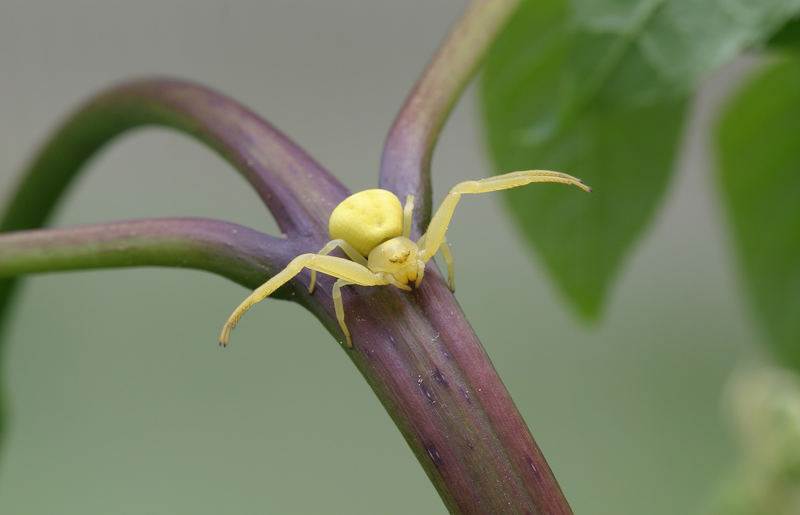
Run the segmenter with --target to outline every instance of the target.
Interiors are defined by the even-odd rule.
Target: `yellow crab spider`
[[[515,172],[478,180],[461,182],[451,189],[431,219],[427,231],[415,243],[410,239],[411,221],[414,204],[413,196],[408,195],[404,207],[393,193],[382,189],[370,189],[350,195],[334,209],[329,219],[329,232],[332,240],[316,254],[310,253],[297,256],[280,272],[254,291],[231,314],[221,332],[219,343],[224,346],[228,344],[231,331],[245,312],[256,303],[265,298],[306,268],[312,270],[309,292],[313,292],[317,271],[338,278],[331,289],[336,316],[346,340],[347,346],[352,347],[351,337],[345,322],[341,288],[347,285],[376,286],[389,284],[404,290],[411,290],[410,283],[418,286],[423,277],[426,264],[440,249],[447,265],[450,288],[453,289],[453,260],[446,243],[445,234],[461,195],[483,193],[513,188],[536,182],[552,182],[578,186],[586,191],[592,191],[582,181],[569,175],[552,171],[532,170]],[[349,259],[327,255],[338,247],[342,249]]]

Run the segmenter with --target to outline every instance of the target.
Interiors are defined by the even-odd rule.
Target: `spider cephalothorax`
[[[454,289],[453,276],[453,261],[446,242],[445,234],[457,203],[463,193],[475,194],[513,188],[535,182],[552,182],[575,185],[587,191],[592,191],[578,179],[563,173],[540,170],[514,172],[480,180],[462,182],[452,188],[432,217],[426,232],[415,242],[410,239],[411,221],[414,204],[414,196],[407,196],[404,207],[393,193],[380,189],[365,190],[349,196],[334,209],[329,220],[329,230],[332,240],[316,254],[303,254],[293,259],[284,269],[258,288],[239,305],[226,322],[219,341],[224,346],[228,344],[231,331],[244,313],[254,304],[268,296],[305,268],[310,269],[312,274],[309,290],[313,292],[317,271],[337,278],[332,290],[335,311],[348,347],[353,347],[349,331],[345,323],[341,287],[347,285],[376,286],[389,284],[404,290],[410,290],[410,283],[419,284],[423,277],[426,264],[440,249],[447,265],[450,288]],[[349,259],[327,255],[337,247],[342,249]]]

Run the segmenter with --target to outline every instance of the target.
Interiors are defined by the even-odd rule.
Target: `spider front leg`
[[[402,235],[406,238],[410,238],[414,205],[414,195],[408,195],[407,194],[403,211],[403,231]]]
[[[448,279],[450,290],[454,292],[454,281],[453,277],[454,273],[454,267],[453,258],[447,242],[446,236],[443,236],[441,245],[439,249],[441,252],[447,266],[448,272]],[[418,240],[417,244],[420,249],[424,248],[425,244],[425,234]],[[421,280],[422,274],[418,274],[417,287]],[[429,257],[424,259],[424,262],[430,259]]]
[[[454,281],[453,274],[454,276],[453,268],[454,270],[453,258],[448,245],[447,241],[446,236],[442,236],[442,243],[440,249],[448,269],[448,278],[450,290],[453,291],[455,290]]]
[[[343,239],[335,239],[328,242],[317,254],[320,255],[326,255],[333,251],[337,247],[341,248],[350,259],[366,267],[367,265],[367,259],[359,253],[359,252]],[[310,283],[308,289],[309,293],[313,293],[316,282],[316,270],[312,270]]]
[[[551,182],[577,186],[586,191],[592,191],[589,187],[583,184],[581,180],[564,173],[542,170],[530,170],[513,172],[488,178],[460,183],[453,187],[442,202],[430,221],[427,232],[417,241],[420,248],[420,259],[427,262],[440,248],[445,240],[445,234],[453,215],[456,206],[462,194],[476,194],[514,188],[536,182]]]
[[[350,260],[333,256],[314,254],[304,254],[295,258],[280,272],[254,291],[235,309],[226,322],[222,330],[219,341],[220,345],[225,346],[229,343],[230,334],[244,313],[255,304],[268,296],[299,273],[305,268],[324,273],[343,280],[348,284],[353,284],[365,286],[373,286],[389,284],[382,274],[375,274],[366,267]],[[348,339],[348,346],[352,346],[349,340],[349,333],[344,325],[342,314],[340,324]],[[335,307],[338,311],[342,309],[340,296],[338,308],[334,299]]]

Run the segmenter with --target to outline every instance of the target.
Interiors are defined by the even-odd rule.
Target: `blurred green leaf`
[[[482,99],[490,151],[498,172],[534,168],[556,169],[578,176],[596,190],[590,198],[557,186],[540,186],[509,191],[507,197],[513,216],[571,304],[586,318],[597,317],[608,289],[626,253],[649,222],[667,185],[680,136],[688,95],[704,76],[747,48],[762,42],[800,8],[800,0],[727,0],[707,1],[685,0],[538,0],[525,2],[489,55],[482,86]]]
[[[720,171],[721,193],[728,208],[745,283],[756,311],[778,355],[796,370],[800,369],[800,60],[784,59],[770,66],[749,82],[725,110],[719,121],[717,139],[718,164]]]
[[[800,50],[800,18],[796,18],[789,21],[774,34],[770,39],[768,43],[769,47],[785,50]]]

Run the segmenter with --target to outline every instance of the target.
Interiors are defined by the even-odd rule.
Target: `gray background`
[[[2,365],[12,418],[0,468],[0,512],[17,514],[72,513],[443,513],[438,497],[381,406],[333,339],[300,306],[278,301],[263,302],[242,321],[228,350],[216,348],[219,326],[247,292],[224,279],[194,271],[139,269],[39,276],[25,282],[9,327],[0,328],[7,338]],[[592,328],[580,325],[516,235],[496,194],[469,198],[460,205],[448,236],[455,257],[459,299],[578,513],[684,513],[700,509],[735,456],[720,404],[720,395],[729,372],[757,353],[758,339],[742,297],[704,146],[710,115],[732,73],[728,70],[704,88],[682,148],[679,171],[650,231],[631,254],[612,294],[604,320]],[[126,78],[156,74],[195,79],[240,100],[273,122],[355,190],[375,186],[382,140],[398,107],[464,2],[396,1],[63,1],[0,0],[0,195],[7,193],[15,176],[56,121],[92,92]],[[71,191],[53,223],[67,225],[158,216],[217,217],[274,233],[274,225],[252,191],[214,154],[180,135],[155,129],[131,134],[104,151]],[[447,124],[433,162],[436,200],[456,181],[489,175],[473,87]]]

